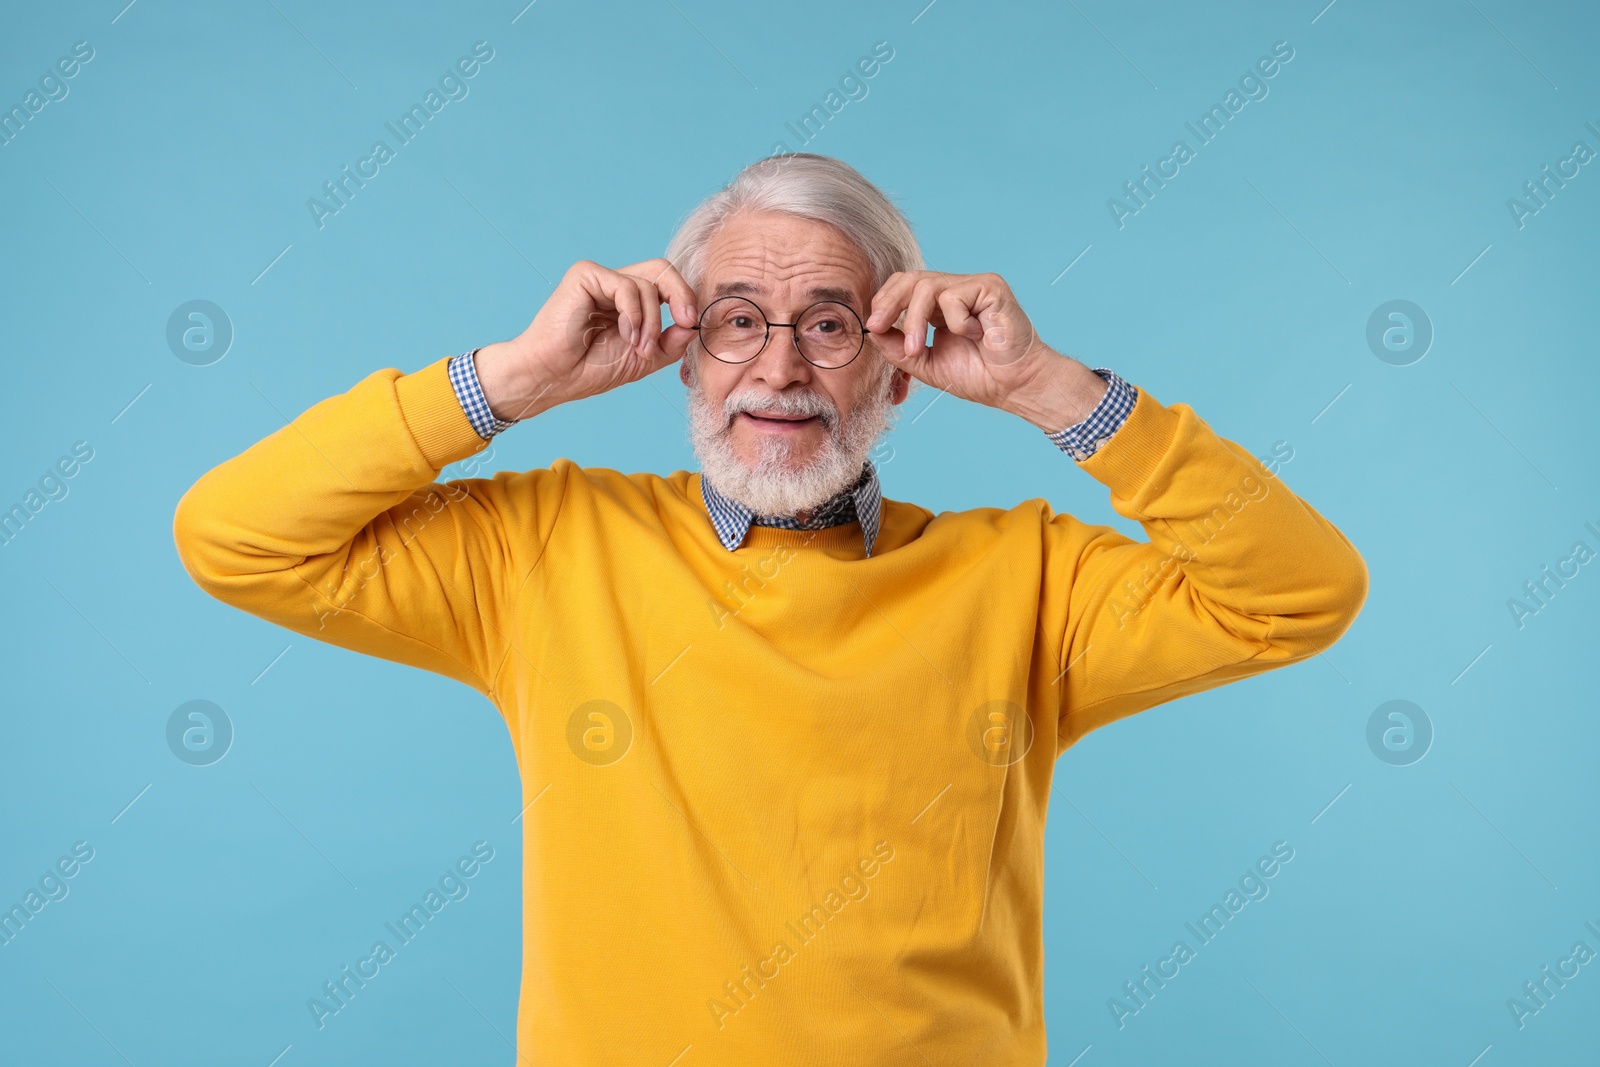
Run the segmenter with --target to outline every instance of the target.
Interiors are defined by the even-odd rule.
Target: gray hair
[[[885,193],[840,159],[810,153],[786,153],[762,159],[745,167],[732,181],[694,208],[681,222],[666,251],[666,257],[692,287],[699,289],[705,250],[716,230],[735,213],[748,210],[776,211],[832,224],[859,248],[870,264],[874,293],[894,272],[924,269],[920,247],[910,224]]]

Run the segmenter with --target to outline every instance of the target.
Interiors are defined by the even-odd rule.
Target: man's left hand
[[[1062,429],[1086,416],[1105,390],[1105,382],[1079,362],[1067,358],[1044,344],[1005,281],[995,273],[964,275],[914,270],[892,274],[874,296],[866,325],[885,358],[917,379],[958,397],[1015,413],[1050,431]],[[931,346],[923,344],[929,325],[935,329]]]

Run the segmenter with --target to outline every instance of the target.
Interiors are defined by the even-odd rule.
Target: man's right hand
[[[526,330],[514,340],[488,345],[479,350],[474,363],[483,392],[495,417],[516,422],[557,405],[604,392],[643,377],[684,357],[698,316],[694,292],[667,259],[656,258],[613,270],[584,259],[571,266]],[[660,307],[668,303],[674,324],[662,331]]]

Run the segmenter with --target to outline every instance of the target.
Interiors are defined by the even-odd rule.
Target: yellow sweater
[[[517,1043],[526,1062],[571,1065],[1043,1064],[1046,1052],[1042,999],[1042,834],[1056,757],[1090,730],[1153,705],[1312,656],[1342,635],[1366,598],[1367,569],[1346,537],[1236,444],[1217,436],[1187,405],[1164,406],[1143,389],[1127,422],[1081,469],[1109,487],[1114,508],[1143,525],[1149,544],[1053,511],[1045,500],[942,514],[886,498],[874,556],[865,560],[859,523],[813,532],[757,527],[734,553],[717,541],[694,473],[626,474],[558,459],[548,468],[433,485],[442,468],[485,447],[461,411],[442,360],[414,374],[381,370],[206,474],[179,502],[174,529],[184,567],[210,595],[307,636],[444,674],[479,689],[504,715],[518,760],[525,802],[523,964]]]

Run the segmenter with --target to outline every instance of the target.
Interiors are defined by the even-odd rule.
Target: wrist
[[[480,387],[494,417],[509,422],[526,420],[556,405],[548,383],[529,373],[530,359],[518,341],[492,343],[477,350],[473,362]]]
[[[1081,422],[1091,414],[1110,388],[1107,381],[1084,364],[1051,350],[1040,363],[1039,370],[1026,385],[1015,390],[1004,408],[1046,433],[1056,433]]]

